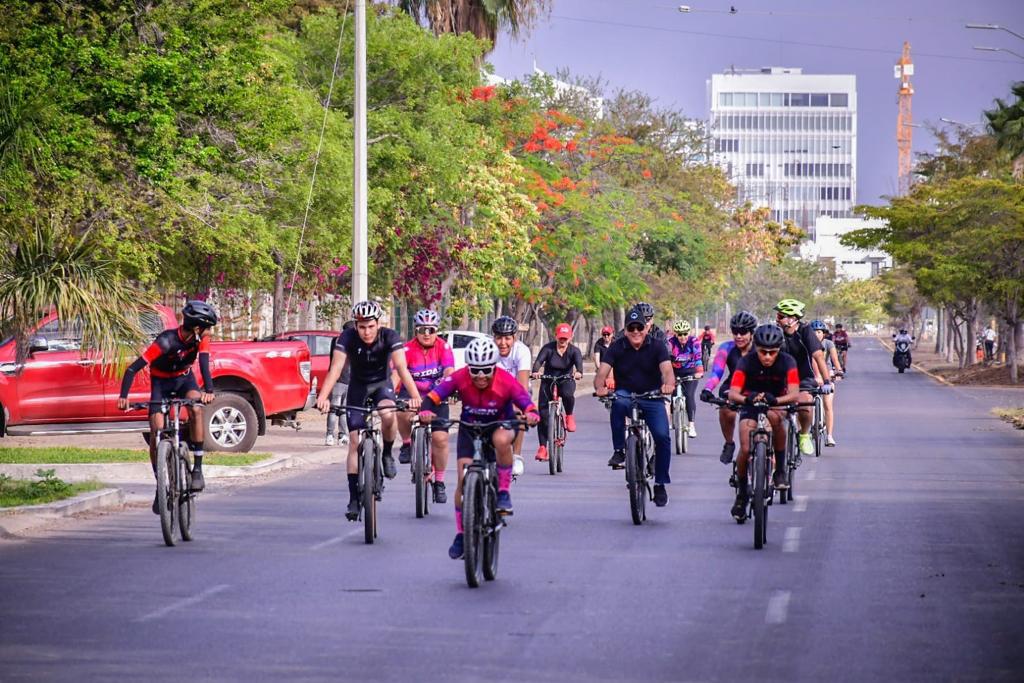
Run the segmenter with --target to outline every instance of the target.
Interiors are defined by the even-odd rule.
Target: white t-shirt
[[[987,328],[984,333],[984,339],[987,341],[995,341],[996,335],[995,331],[991,328]]]
[[[497,364],[515,377],[519,372],[524,370],[529,371],[532,369],[532,355],[529,348],[523,342],[516,340],[513,345],[508,356],[499,356]]]

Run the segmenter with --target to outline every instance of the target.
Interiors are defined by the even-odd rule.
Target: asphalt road
[[[589,397],[579,400],[579,431],[569,439],[565,474],[551,478],[533,463],[512,489],[517,512],[503,535],[498,581],[468,590],[461,565],[446,556],[455,529],[450,505],[416,521],[411,486],[404,472],[385,490],[378,543],[363,545],[361,526],[344,521],[345,485],[340,466],[326,467],[200,499],[195,542],[164,548],[155,515],[138,510],[91,519],[22,542],[0,541],[0,680],[120,680],[601,681],[1019,681],[1024,673],[1024,531],[1024,435],[991,416],[983,403],[915,372],[899,376],[873,341],[858,345],[851,357],[852,376],[839,387],[838,447],[800,468],[796,504],[770,507],[768,546],[755,552],[751,525],[738,526],[729,516],[728,468],[717,462],[721,443],[714,411],[701,404],[693,453],[674,459],[669,507],[654,509],[644,527],[631,524],[622,474],[605,467],[610,445],[606,412]]]

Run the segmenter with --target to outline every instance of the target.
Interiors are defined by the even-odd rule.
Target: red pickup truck
[[[0,435],[15,435],[130,431],[149,432],[146,411],[121,412],[115,407],[121,380],[120,373],[113,373],[94,352],[81,350],[80,326],[62,321],[53,313],[43,318],[32,334],[29,358],[20,366],[16,363],[14,339],[0,340]],[[241,453],[250,450],[258,435],[265,434],[270,419],[291,420],[309,404],[311,365],[309,349],[300,341],[273,342],[215,342],[211,344],[211,368],[216,398],[204,411],[207,422],[206,449]],[[151,339],[163,330],[179,326],[174,310],[161,305],[140,311],[140,325]],[[129,401],[149,401],[150,377],[148,368],[136,375]]]

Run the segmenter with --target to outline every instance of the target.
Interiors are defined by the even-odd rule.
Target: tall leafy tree
[[[398,6],[417,19],[424,18],[435,34],[450,33],[458,34],[468,33],[487,41],[493,50],[498,34],[503,28],[514,38],[529,30],[534,24],[539,15],[548,10],[549,0],[398,0]]]
[[[1012,84],[1011,91],[1015,101],[1009,103],[1001,99],[996,99],[994,108],[983,113],[988,121],[988,128],[994,137],[999,148],[1006,151],[1013,160],[1015,177],[1019,179],[1024,178],[1024,80]]]

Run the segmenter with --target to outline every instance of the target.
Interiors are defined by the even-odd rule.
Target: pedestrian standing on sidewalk
[[[334,414],[333,409],[339,408],[344,404],[350,380],[350,364],[346,361],[339,379],[332,388],[330,403],[332,411],[328,413],[325,441],[325,446],[334,446],[336,442],[340,445],[344,446],[348,444],[348,433],[347,422],[344,411],[340,415]],[[342,332],[355,327],[354,321],[350,320],[343,325]]]
[[[992,362],[994,359],[994,352],[996,340],[996,333],[991,324],[989,324],[984,331],[982,335],[984,341],[985,357],[985,362]]]

